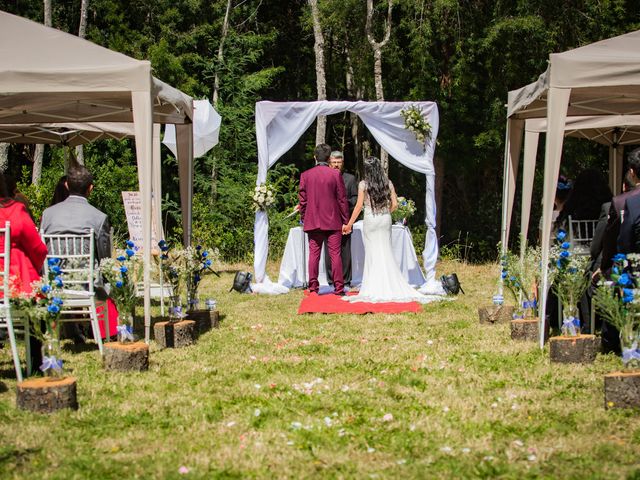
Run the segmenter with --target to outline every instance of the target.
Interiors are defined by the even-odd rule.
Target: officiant
[[[349,209],[349,215],[351,215],[355,206],[358,194],[358,185],[355,176],[344,171],[344,160],[342,151],[332,151],[328,162],[330,167],[340,171],[345,185],[346,192]],[[352,275],[351,260],[351,234],[342,236],[341,253],[344,282],[345,286],[350,287]],[[327,274],[327,278],[330,285],[332,284],[332,274],[330,258],[326,249],[327,247],[325,243],[325,266]]]

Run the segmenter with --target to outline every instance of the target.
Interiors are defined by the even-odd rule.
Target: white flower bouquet
[[[420,108],[414,105],[412,105],[405,109],[401,110],[401,116],[403,117],[406,129],[414,134],[418,142],[422,144],[425,151],[427,143],[431,138],[432,127],[428,121],[425,118]]]
[[[275,190],[272,185],[266,183],[255,187],[252,197],[253,207],[256,212],[261,210],[265,211],[275,203]]]

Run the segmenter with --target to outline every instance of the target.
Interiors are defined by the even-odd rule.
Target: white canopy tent
[[[568,117],[565,126],[565,136],[583,138],[609,147],[609,186],[614,194],[619,193],[622,180],[622,163],[624,146],[640,144],[640,115],[613,115],[611,116],[584,116]],[[522,185],[521,225],[520,237],[527,239],[534,175],[536,163],[536,153],[538,148],[539,134],[547,132],[547,122],[545,117],[525,120]],[[521,244],[521,256],[524,252],[525,243]],[[508,237],[510,220],[506,227]],[[507,214],[508,220],[511,215]]]
[[[426,212],[425,221],[427,229],[423,254],[426,280],[425,288],[440,292],[441,286],[435,279],[435,266],[438,254],[438,247],[436,234],[435,173],[433,165],[433,158],[439,126],[439,118],[437,106],[434,102],[368,102],[326,101],[304,102],[276,102],[264,101],[256,103],[256,132],[258,151],[258,168],[257,185],[266,183],[268,169],[285,153],[293,146],[318,116],[335,114],[347,111],[357,114],[379,144],[394,158],[402,164],[426,175]],[[268,220],[266,212],[258,211],[255,218],[254,235],[254,266],[256,283],[271,283],[266,274],[266,265],[268,254]],[[432,136],[425,149],[405,127],[400,111],[414,105],[420,109],[432,128]]]
[[[154,124],[172,123],[177,125],[179,167],[185,241],[189,241],[191,229],[191,207],[193,166],[192,157],[192,98],[152,77],[150,62],[133,59],[74,36],[4,12],[0,12],[0,44],[6,47],[0,51],[0,124],[87,123],[115,122],[132,124],[135,136],[140,188],[143,206],[144,254],[144,283],[145,339],[149,341],[150,325],[150,277],[152,182],[154,166],[152,161]],[[156,131],[159,138],[159,127]]]
[[[549,254],[548,247],[550,238],[553,203],[567,118],[587,116],[631,116],[640,114],[640,30],[562,53],[550,55],[547,71],[540,76],[537,81],[518,90],[509,92],[504,169],[502,228],[502,246],[506,249],[508,238],[508,227],[514,195],[518,163],[526,120],[532,118],[546,118],[545,172],[544,177],[542,229],[542,263],[547,266]],[[548,272],[544,267],[540,318],[544,320],[548,285]],[[540,347],[544,345],[544,329],[540,327]],[[621,126],[630,124],[621,119]]]

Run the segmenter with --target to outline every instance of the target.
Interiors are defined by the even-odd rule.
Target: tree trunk
[[[379,42],[376,41],[372,31],[373,15],[373,0],[367,0],[367,8],[366,27],[365,27],[367,39],[373,49],[374,57],[374,79],[377,101],[384,101],[384,95],[382,81],[382,49],[388,42],[390,38],[393,0],[388,0],[388,7],[387,18],[385,26],[385,34],[383,40]],[[381,148],[381,162],[385,172],[388,172],[388,154],[385,150]]]
[[[350,117],[351,133],[352,138],[355,163],[355,169],[359,174],[361,179],[363,176],[363,166],[359,133],[359,119],[356,113],[350,112],[349,115]],[[363,97],[363,93],[360,87],[356,88],[354,80],[355,76],[351,56],[349,50],[346,49],[346,84],[346,89],[350,100],[361,100]]]
[[[43,162],[44,152],[44,145],[40,144],[35,145],[35,150],[33,160],[32,180],[32,184],[38,185],[41,178]]]
[[[9,148],[9,144],[7,143],[0,143],[0,173],[4,173],[7,171],[8,167],[9,160],[8,158]]]
[[[214,107],[217,107],[219,98],[220,70],[224,57],[224,43],[228,33],[230,12],[232,7],[232,0],[227,0],[227,2],[219,46],[217,54],[217,66],[214,78],[214,86],[212,100]],[[217,175],[216,167],[217,163],[217,156],[215,150],[212,157],[211,176],[211,197],[210,201],[212,205],[217,195],[216,179]]]
[[[317,0],[308,0],[311,10],[313,23],[314,37],[314,47],[316,70],[317,100],[326,100],[326,76],[324,60],[324,38],[320,22],[320,14],[318,8]],[[317,120],[316,139],[316,144],[325,143],[326,135],[326,116],[318,116]]]
[[[50,0],[44,0],[44,25],[48,27],[52,27],[52,1]]]
[[[86,34],[87,20],[88,12],[89,0],[81,0],[80,17],[78,36],[81,38],[86,38]]]

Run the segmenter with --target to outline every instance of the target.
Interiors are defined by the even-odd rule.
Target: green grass
[[[0,380],[5,386],[0,393],[0,478],[353,478],[640,478],[640,413],[603,409],[603,375],[620,367],[617,357],[599,356],[593,365],[568,367],[549,363],[547,350],[510,340],[508,325],[480,326],[476,308],[490,301],[496,267],[447,263],[438,267],[440,272],[457,271],[467,294],[449,302],[427,305],[420,314],[386,315],[296,315],[301,291],[275,297],[227,293],[234,273],[224,272],[221,279],[207,278],[204,296],[214,296],[224,317],[220,328],[203,335],[194,347],[159,351],[152,343],[150,372],[127,374],[104,372],[97,351],[65,352],[65,364],[78,380],[79,410],[40,415],[15,409],[15,384],[8,349],[0,350]],[[190,472],[179,474],[182,465]],[[278,275],[271,265],[272,278]]]

